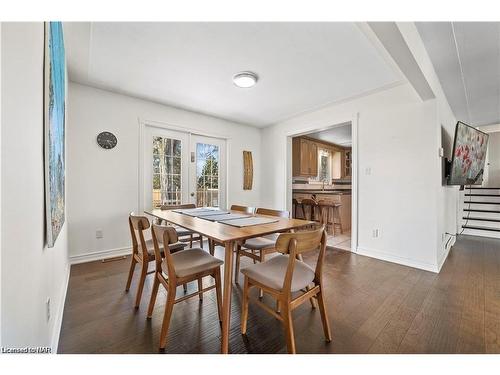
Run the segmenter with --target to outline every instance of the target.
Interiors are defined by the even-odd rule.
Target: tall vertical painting
[[[45,199],[47,242],[48,247],[53,247],[65,220],[65,141],[66,87],[66,66],[62,22],[46,22],[45,27],[44,86],[44,124],[45,140],[44,144],[45,160]]]

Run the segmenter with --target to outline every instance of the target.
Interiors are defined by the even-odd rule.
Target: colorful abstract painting
[[[452,168],[450,178],[450,184],[457,185],[467,185],[473,183],[472,181],[476,180],[475,183],[482,183],[482,173],[485,167],[485,163],[488,139],[489,135],[458,121],[456,128],[454,152],[452,163]]]
[[[62,22],[46,22],[45,27],[45,59],[44,63],[45,73],[44,97],[45,157],[45,197],[47,237],[47,247],[53,247],[65,220],[65,133],[66,69]]]

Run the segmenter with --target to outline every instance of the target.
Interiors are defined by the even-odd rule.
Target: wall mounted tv
[[[482,183],[489,135],[460,121],[456,125],[452,158],[450,166],[448,181],[448,185],[473,185]]]

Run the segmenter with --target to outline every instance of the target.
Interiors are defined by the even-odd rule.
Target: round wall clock
[[[117,144],[117,140],[116,136],[112,133],[107,131],[105,131],[98,134],[97,138],[97,142],[99,146],[105,149],[110,149],[114,148]]]

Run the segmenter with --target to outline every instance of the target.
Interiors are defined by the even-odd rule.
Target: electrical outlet
[[[103,238],[103,231],[101,230],[96,230],[96,238],[99,239]]]
[[[379,236],[379,229],[373,229],[372,234],[373,238],[378,238]]]
[[[365,174],[367,175],[371,175],[371,167],[367,167],[365,170]]]
[[[51,316],[51,315],[50,298],[47,298],[46,303],[46,317],[47,321],[49,321]]]

